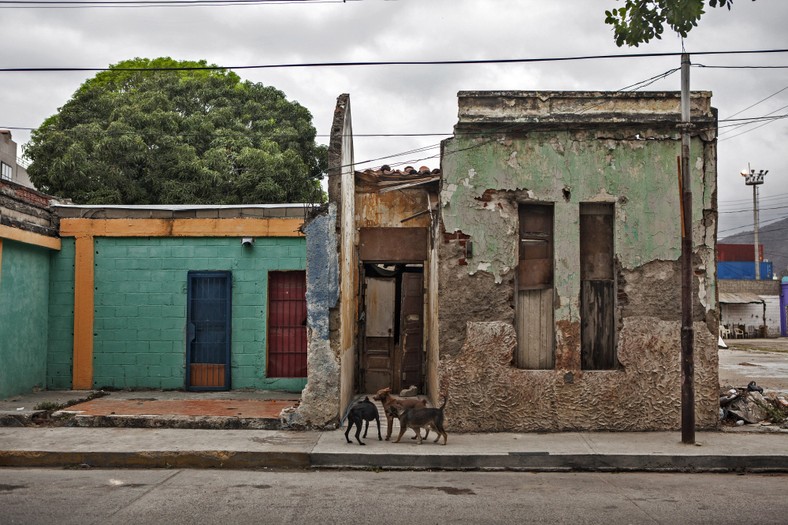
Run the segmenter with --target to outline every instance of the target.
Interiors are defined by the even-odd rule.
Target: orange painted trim
[[[85,219],[63,218],[60,223],[60,233],[62,237],[96,236],[101,237],[299,237],[304,236],[299,230],[304,221],[296,218],[238,218],[216,219]]]
[[[52,249],[57,250],[61,250],[61,242],[60,238],[52,237],[11,227],[4,225],[0,225],[0,238],[11,240],[24,243]]]
[[[76,237],[75,246],[74,324],[72,389],[79,390],[93,389],[93,338],[94,316],[94,244],[93,237],[87,236]]]

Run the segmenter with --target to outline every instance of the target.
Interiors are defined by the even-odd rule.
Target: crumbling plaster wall
[[[441,374],[451,391],[469,380],[485,392],[479,401],[487,410],[504,399],[510,400],[506,405],[534,405],[539,408],[502,411],[497,430],[618,429],[643,430],[673,428],[678,425],[680,332],[680,221],[676,166],[679,135],[663,134],[641,128],[610,131],[550,131],[497,139],[459,136],[444,142],[441,212],[445,233],[440,249],[440,330]],[[517,265],[518,201],[554,204],[554,274],[556,338],[556,370],[543,371],[518,370],[511,365],[511,351],[501,357],[507,365],[483,378],[452,372],[453,363],[482,343],[477,321],[502,321],[511,328],[514,318],[514,269]],[[615,256],[618,269],[618,370],[589,372],[580,371],[580,323],[579,206],[581,202],[615,202]],[[717,407],[716,308],[714,284],[714,241],[716,229],[716,153],[714,143],[697,136],[692,139],[691,177],[693,185],[696,347],[695,374],[697,417],[699,427],[715,426]],[[480,427],[463,421],[473,420],[472,407],[451,394],[452,428],[467,430],[489,428],[491,417]],[[672,407],[665,413],[640,407],[656,403]],[[473,242],[470,257],[461,243]],[[603,402],[610,417],[598,413]]]
[[[336,205],[331,203],[326,213],[316,216],[304,227],[307,243],[307,289],[306,293],[307,307],[307,373],[308,381],[301,395],[301,402],[295,410],[290,409],[282,413],[283,422],[286,426],[298,428],[324,428],[336,425],[340,399],[340,357],[331,344],[331,316],[336,308],[339,297],[338,261],[336,229],[337,214]]]

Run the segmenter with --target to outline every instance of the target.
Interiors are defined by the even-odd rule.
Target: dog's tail
[[[443,411],[447,403],[448,399],[448,392],[445,392],[444,395],[444,399],[443,404],[438,408],[442,411]]]

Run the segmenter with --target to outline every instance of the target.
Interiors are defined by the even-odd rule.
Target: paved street
[[[783,524],[788,510],[788,475],[551,473],[318,471],[301,472],[186,470],[78,470],[4,469],[0,471],[0,522],[7,524],[100,524],[282,523],[290,525],[304,523],[440,524],[445,523],[646,523]]]
[[[719,349],[719,377],[720,385],[727,385],[737,387],[744,387],[751,381],[755,381],[767,391],[773,391],[788,392],[788,338],[776,339],[743,339],[726,341],[729,349]]]

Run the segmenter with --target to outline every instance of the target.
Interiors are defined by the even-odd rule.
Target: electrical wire
[[[18,67],[0,68],[0,73],[64,72],[90,72],[115,71],[180,71],[229,70],[264,69],[333,67],[390,66],[461,65],[531,63],[561,62],[574,61],[620,59],[656,57],[669,57],[682,56],[679,52],[663,52],[661,53],[640,53],[609,55],[591,55],[560,57],[493,59],[431,60],[416,61],[412,60],[378,61],[290,63],[231,66],[186,66],[135,68],[111,67]],[[726,55],[787,53],[788,49],[763,49],[761,50],[738,50],[697,52],[693,55]]]

